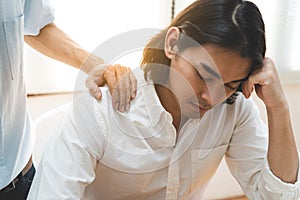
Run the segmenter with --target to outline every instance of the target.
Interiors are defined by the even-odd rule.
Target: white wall
[[[155,28],[160,29],[169,24],[171,17],[171,0],[108,0],[81,0],[77,1],[71,0],[51,0],[55,9],[55,23],[73,39],[87,50],[93,52],[96,48],[115,36],[131,30],[147,28]],[[33,94],[42,94],[73,91],[75,82],[79,71],[71,68],[65,64],[45,57],[34,51],[29,47],[25,45],[25,61],[28,93]],[[129,62],[128,66],[132,66],[136,67],[135,62]],[[120,43],[121,46],[126,44]]]

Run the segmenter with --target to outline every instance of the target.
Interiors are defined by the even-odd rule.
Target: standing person
[[[84,93],[77,97],[72,108],[62,122],[46,147],[29,195],[29,200],[58,199],[98,199],[112,200],[116,199],[129,200],[135,199],[152,200],[200,199],[207,184],[224,156],[232,173],[249,199],[298,199],[298,190],[299,160],[292,129],[287,102],[280,83],[273,61],[269,58],[265,58],[265,36],[264,23],[256,5],[248,1],[238,0],[198,0],[181,12],[168,27],[152,38],[144,50],[141,67],[135,71],[138,82],[138,93],[128,113],[120,113],[111,109],[111,98],[103,88],[103,99],[100,103]],[[259,118],[258,109],[250,97],[253,88],[265,105],[268,117],[268,129]]]
[[[33,146],[33,129],[31,121],[26,108],[26,93],[23,68],[23,52],[24,34],[26,42],[37,50],[46,55],[70,65],[79,68],[88,73],[95,67],[104,62],[96,56],[89,56],[90,53],[86,51],[73,41],[53,23],[54,17],[52,8],[47,0],[0,0],[0,91],[1,95],[0,100],[0,199],[26,199],[27,194],[33,177],[35,172],[31,157]],[[105,81],[105,74],[97,69],[97,75],[94,71],[90,78],[89,85],[92,95],[99,99],[99,92],[95,87],[96,83],[93,79],[100,79],[101,82]],[[112,67],[108,68],[120,76],[129,70],[125,68]],[[115,87],[116,77],[111,77],[108,82],[111,87]],[[89,58],[85,65],[81,65],[88,56]]]

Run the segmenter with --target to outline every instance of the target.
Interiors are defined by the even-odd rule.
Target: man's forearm
[[[35,36],[25,36],[25,41],[32,47],[43,54],[47,56],[55,59],[72,66],[77,68],[81,68],[81,70],[87,73],[96,66],[104,63],[103,60],[91,54],[82,48],[66,34],[61,30],[53,23],[50,23],[41,30],[39,35]]]
[[[271,171],[278,177],[283,181],[289,183],[294,183],[297,181],[298,163],[298,155],[293,133],[289,112],[288,105],[286,104],[281,107],[274,109],[267,109],[268,120],[269,128],[269,140],[268,159]]]

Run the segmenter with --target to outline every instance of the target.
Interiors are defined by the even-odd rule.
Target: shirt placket
[[[173,158],[171,161],[171,164],[169,165],[168,174],[167,186],[166,193],[166,200],[177,200],[180,186],[179,188],[179,164],[178,160],[172,162]]]

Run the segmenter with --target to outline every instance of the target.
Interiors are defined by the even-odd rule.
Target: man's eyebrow
[[[221,78],[220,74],[215,71],[209,66],[206,64],[202,62],[200,62],[201,66],[203,67],[205,71],[211,74],[217,78],[217,79],[221,79]]]
[[[217,79],[221,79],[221,77],[219,73],[215,71],[209,66],[205,63],[201,62],[200,63],[202,67],[203,67],[205,71],[211,74],[217,78]],[[228,83],[233,83],[246,81],[248,78],[248,76],[245,77],[241,79],[231,81]]]
[[[247,80],[248,79],[248,75],[247,77],[245,77],[241,79],[230,81],[230,83],[242,82]]]

